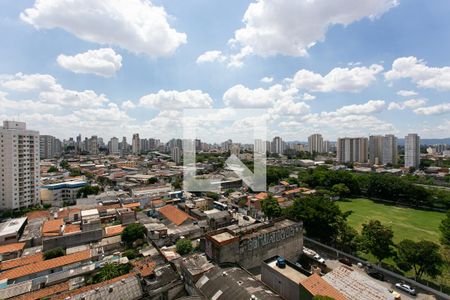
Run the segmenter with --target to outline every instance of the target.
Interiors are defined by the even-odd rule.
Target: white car
[[[321,257],[319,256],[321,255],[316,254],[314,257],[314,259],[320,263],[325,264],[325,260]]]
[[[304,253],[309,256],[312,257],[316,256],[317,254],[318,256],[317,252],[314,251],[314,250],[304,247],[303,248],[303,253]]]
[[[416,293],[415,289],[408,285],[403,283],[397,283],[395,284],[396,288],[397,288],[408,293],[412,295],[416,295]]]

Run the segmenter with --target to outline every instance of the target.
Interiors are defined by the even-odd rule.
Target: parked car
[[[352,263],[348,258],[344,257],[343,258],[339,258],[341,259],[337,260],[343,264],[347,265],[348,266],[352,266]]]
[[[375,271],[370,271],[369,273],[368,271],[368,275],[378,280],[383,281],[384,281],[384,275],[382,273]]]
[[[308,256],[313,257],[317,255],[318,255],[317,252],[314,251],[314,250],[304,247],[303,248],[303,253],[304,253]]]
[[[320,255],[316,254],[313,258],[318,262],[324,264],[325,264],[325,261]]]
[[[396,283],[395,285],[397,289],[399,289],[408,293],[412,295],[416,295],[416,293],[415,289],[408,285],[404,283]]]

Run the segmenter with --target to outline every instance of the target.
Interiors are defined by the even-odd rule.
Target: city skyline
[[[321,10],[321,0],[305,6],[304,2],[262,0],[258,2],[244,1],[230,5],[216,1],[202,1],[195,3],[164,3],[132,0],[127,8],[121,7],[120,1],[110,3],[104,15],[87,15],[84,8],[105,9],[101,1],[82,1],[70,4],[63,1],[50,5],[48,1],[3,2],[0,6],[0,35],[5,46],[0,51],[1,57],[8,57],[0,67],[0,119],[26,122],[41,133],[62,138],[98,135],[108,140],[114,136],[131,138],[133,133],[156,138],[177,137],[183,108],[264,108],[269,125],[268,137],[279,136],[287,141],[306,141],[309,135],[319,132],[328,140],[336,141],[339,136],[361,136],[393,134],[401,138],[413,132],[424,138],[449,138],[449,58],[450,43],[447,39],[450,22],[447,17],[449,8],[445,1],[426,3],[415,1],[363,1],[357,8],[349,1],[339,1],[338,5],[327,10]],[[86,20],[86,27],[68,17],[63,20],[56,17],[61,12],[60,5],[69,5],[74,17]],[[121,25],[128,32],[105,35],[101,28]],[[156,21],[151,26],[141,17],[146,13]],[[265,28],[274,28],[273,36],[265,36]],[[308,22],[308,15],[315,15],[315,22]],[[287,26],[295,15],[295,26]],[[164,37],[156,35],[162,30]],[[216,132],[219,137],[227,134]]]

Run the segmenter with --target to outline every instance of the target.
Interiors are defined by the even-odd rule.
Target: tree
[[[312,300],[335,300],[334,298],[327,296],[317,295],[313,297]]]
[[[192,243],[189,239],[179,239],[176,243],[176,252],[180,254],[180,255],[184,255],[192,252],[193,248]]]
[[[60,167],[64,169],[69,170],[70,168],[70,166],[68,162],[66,161],[68,160],[62,160],[60,163]]]
[[[269,197],[261,201],[261,208],[264,214],[270,219],[276,218],[281,216],[282,214],[282,210],[278,203],[276,199],[275,199],[271,196],[269,196]]]
[[[441,232],[441,242],[443,245],[450,246],[450,210],[448,210],[446,214],[446,218],[443,219],[441,223],[439,228]]]
[[[93,284],[106,281],[123,275],[129,273],[132,268],[132,265],[128,263],[126,264],[110,263],[106,263],[92,278],[91,283],[94,283]]]
[[[361,238],[361,242],[362,250],[366,253],[370,253],[378,259],[378,262],[380,262],[386,258],[393,256],[394,252],[392,246],[394,246],[393,239],[393,232],[391,228],[386,226],[382,225],[380,221],[376,220],[370,220],[370,221],[362,225]]]
[[[404,271],[414,270],[416,280],[420,279],[425,274],[433,278],[443,273],[442,272],[441,267],[443,266],[444,262],[443,258],[439,251],[440,249],[439,245],[430,241],[425,241],[415,242],[406,238],[397,245],[397,255],[398,259],[397,262],[398,267]]]
[[[336,247],[345,252],[350,253],[355,253],[358,249],[360,238],[360,237],[357,231],[352,227],[345,222],[345,223],[341,224],[339,227],[338,233],[336,241]]]
[[[303,221],[303,225],[306,231],[307,236],[314,238],[326,243],[334,242],[338,235],[340,229],[346,221],[346,219],[351,212],[343,213],[337,204],[322,196],[310,196],[294,200],[294,204],[286,210],[286,215],[295,220],[299,221]]]
[[[56,248],[55,248],[45,251],[43,255],[44,256],[44,260],[46,260],[62,256],[66,255],[65,254],[64,250],[60,247]]]
[[[47,173],[51,173],[58,172],[58,171],[57,167],[53,166],[52,166],[48,169]]]
[[[148,179],[148,184],[154,184],[158,182],[158,179],[156,177],[152,177]]]
[[[130,260],[131,260],[137,257],[139,254],[137,250],[133,248],[132,248],[125,250],[122,254],[122,256],[126,257]]]
[[[349,188],[343,183],[338,183],[340,184],[335,184],[331,187],[331,191],[334,197],[335,196],[336,196],[340,198],[347,197],[351,192]]]
[[[78,190],[77,194],[77,198],[85,198],[89,195],[93,195],[93,194],[97,195],[100,191],[100,187],[99,186],[95,186],[87,185]]]
[[[146,229],[145,229],[144,225],[143,225],[139,223],[134,223],[129,225],[125,228],[121,234],[121,238],[123,242],[130,246],[136,241],[144,238]]]

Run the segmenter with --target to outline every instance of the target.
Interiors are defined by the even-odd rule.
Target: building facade
[[[345,138],[339,138],[337,142],[337,158],[338,162],[343,163],[355,162],[362,163],[366,163],[368,159],[368,138]]]
[[[382,163],[383,159],[383,157],[384,137],[380,135],[373,135],[369,136],[369,159],[371,164],[374,165],[378,165]]]
[[[48,135],[40,135],[40,159],[48,159],[60,156],[62,151],[62,145],[60,140],[52,136]]]
[[[405,138],[405,167],[410,167],[419,168],[420,162],[420,137],[416,134],[408,134]]]
[[[0,127],[0,210],[5,209],[17,209],[36,205],[40,203],[39,192],[40,166],[39,131],[27,130],[25,122],[3,121],[3,127]]]
[[[382,164],[386,165],[387,164],[397,164],[398,160],[398,150],[397,139],[398,138],[393,135],[385,135],[383,143],[383,155]]]
[[[314,152],[318,153],[322,153],[325,152],[323,148],[323,138],[321,134],[314,134],[308,137],[308,148],[310,153],[314,153]]]
[[[112,137],[109,144],[109,153],[112,155],[118,155],[120,154],[119,149],[119,139],[115,137]]]
[[[133,133],[132,142],[132,154],[137,155],[139,155],[141,150],[140,144],[140,140],[139,135],[138,133],[134,134]]]

